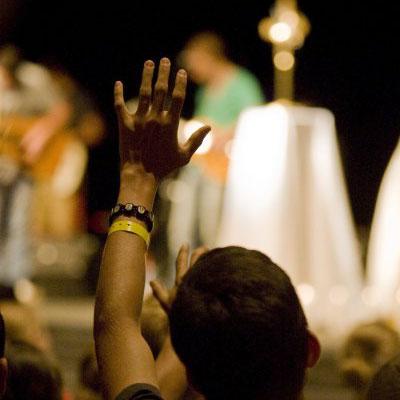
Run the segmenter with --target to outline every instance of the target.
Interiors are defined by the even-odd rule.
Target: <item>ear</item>
[[[5,357],[1,357],[3,358],[0,358],[0,397],[1,399],[6,390],[7,377],[8,373],[8,366],[7,361]]]
[[[321,348],[320,343],[316,335],[309,331],[308,332],[308,349],[307,364],[307,368],[311,368],[315,366],[319,359],[321,354]]]

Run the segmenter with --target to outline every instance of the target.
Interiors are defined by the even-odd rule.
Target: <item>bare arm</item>
[[[106,398],[113,399],[126,387],[135,383],[145,383],[158,386],[155,363],[150,350],[140,332],[140,321],[145,278],[145,262],[146,246],[142,238],[134,234],[118,231],[110,235],[107,240],[101,266],[95,306],[94,329],[97,356]],[[168,88],[168,79],[170,71],[170,61],[162,58],[152,101],[152,80],[154,69],[154,63],[148,60],[144,66],[137,113],[131,115],[124,104],[122,83],[117,82],[115,86],[115,104],[119,121],[121,170],[120,175],[120,190],[118,202],[123,203],[129,202],[146,207],[151,211],[159,181],[173,170],[187,163],[208,132],[208,126],[196,131],[184,146],[180,147],[177,140],[177,129],[186,89],[186,73],[181,70],[177,74],[170,111],[164,111],[164,103]]]

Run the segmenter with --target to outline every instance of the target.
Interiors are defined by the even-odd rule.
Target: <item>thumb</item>
[[[186,142],[184,145],[184,148],[188,162],[196,151],[201,145],[203,141],[207,135],[211,130],[211,126],[205,125],[194,132]]]

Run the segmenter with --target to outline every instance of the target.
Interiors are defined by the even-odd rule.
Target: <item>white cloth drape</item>
[[[399,314],[400,291],[398,291],[400,284],[400,140],[388,165],[382,181],[378,197],[371,230],[367,259],[367,285],[371,292],[371,306],[377,314],[386,315],[395,313]]]
[[[349,204],[336,137],[334,117],[327,109],[272,104],[246,110],[240,117],[233,146],[218,243],[219,246],[239,245],[260,250],[268,255],[289,274],[297,288],[311,322],[323,329],[337,324],[339,319],[344,327],[354,318],[359,306],[361,286],[361,256]]]

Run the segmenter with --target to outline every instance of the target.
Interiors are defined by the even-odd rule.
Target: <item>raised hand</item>
[[[139,104],[135,114],[131,114],[126,107],[123,94],[123,86],[121,82],[116,82],[114,93],[116,111],[118,115],[121,170],[122,177],[138,167],[143,167],[146,172],[154,175],[157,180],[161,179],[177,168],[187,164],[211,128],[206,125],[194,132],[184,145],[178,145],[177,132],[180,116],[186,93],[187,75],[184,70],[179,70],[176,76],[175,83],[172,93],[172,99],[170,108],[165,110],[165,100],[168,93],[168,84],[171,65],[169,59],[163,58],[160,62],[157,80],[153,92],[152,83],[155,66],[152,60],[146,61],[144,65],[139,97]]]
[[[173,302],[175,298],[177,290],[184,276],[187,272],[194,264],[201,255],[209,250],[205,247],[200,247],[194,250],[190,256],[189,245],[183,245],[180,249],[177,257],[175,267],[176,267],[175,282],[174,286],[170,289],[165,288],[163,284],[157,280],[150,282],[151,287],[154,295],[166,313],[168,314],[171,308]]]

